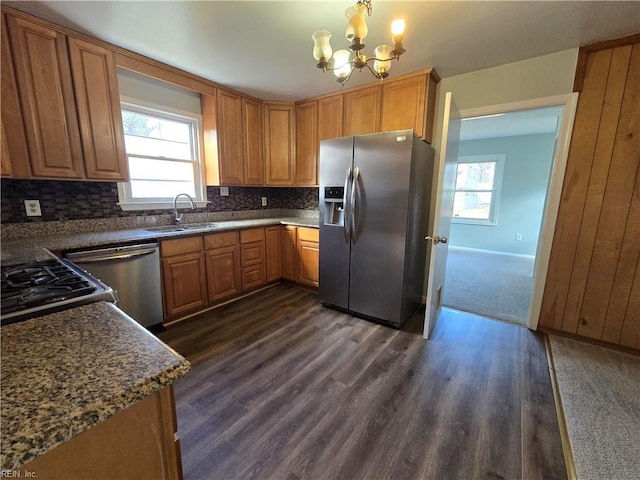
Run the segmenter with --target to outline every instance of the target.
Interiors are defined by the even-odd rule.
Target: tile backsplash
[[[116,183],[1,179],[1,223],[18,223],[126,217],[167,214],[168,210],[155,210],[128,212],[122,211],[117,204],[118,198]],[[214,212],[256,210],[261,209],[261,197],[268,197],[268,209],[318,210],[318,188],[310,187],[229,187],[229,197],[219,197],[219,187],[207,187],[207,195],[209,202],[205,211]],[[42,217],[26,217],[24,199],[39,200],[42,213]]]

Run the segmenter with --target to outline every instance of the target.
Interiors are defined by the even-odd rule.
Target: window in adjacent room
[[[121,102],[126,152],[130,177],[129,182],[118,184],[119,204],[123,210],[137,210],[171,208],[174,197],[180,193],[187,193],[201,206],[206,205],[206,188],[203,181],[203,168],[200,156],[200,118],[195,114],[175,111],[164,107],[158,107],[129,102]]]
[[[453,214],[452,222],[491,225],[497,225],[497,220],[503,167],[505,154],[495,154],[493,155],[477,155],[458,158]]]

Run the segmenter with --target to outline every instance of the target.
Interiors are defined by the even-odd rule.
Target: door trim
[[[527,325],[532,331],[537,329],[553,240],[560,202],[568,155],[578,99],[578,92],[572,93],[476,108],[460,111],[462,118],[466,118],[554,106],[563,106],[562,116],[557,135],[557,141],[543,213],[542,223],[537,248],[534,269],[534,282]]]

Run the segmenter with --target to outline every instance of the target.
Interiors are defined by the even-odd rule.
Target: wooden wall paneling
[[[588,62],[585,80],[586,87],[581,95],[577,108],[563,186],[545,286],[539,322],[542,327],[576,333],[577,329],[579,310],[570,312],[566,309],[568,290],[573,277],[573,269],[583,216],[584,208],[600,121],[600,117],[607,84],[607,75],[611,58],[611,51],[595,52]]]
[[[20,18],[7,15],[7,20],[11,46],[13,50],[17,80],[20,87],[20,96],[31,163],[31,175],[41,177],[79,179],[84,177],[84,171],[80,138],[66,36],[57,31]]]
[[[632,46],[624,46],[613,49],[611,68],[609,72],[609,84],[603,110],[601,132],[610,130],[605,151],[601,152],[596,148],[596,157],[601,154],[610,159],[610,164],[598,227],[584,295],[578,334],[592,338],[601,339],[605,326],[605,320],[620,258],[638,171],[640,167],[640,80],[640,44],[636,44],[633,48],[634,55],[630,58]],[[619,111],[619,117],[609,119],[605,114],[609,108]],[[636,256],[637,245],[631,245],[631,259]],[[623,94],[618,94],[619,84],[622,85]],[[613,91],[614,99],[610,99],[608,94]],[[640,240],[637,236],[634,243],[639,244]]]
[[[620,345],[633,348],[640,350],[640,266],[637,265],[633,285],[630,292],[629,301],[625,316],[625,322],[623,326],[619,342]]]
[[[128,181],[128,169],[126,159],[120,101],[114,54],[105,48],[74,38],[68,38],[69,49],[82,145],[87,179]]]
[[[611,158],[620,112],[620,106],[623,98],[631,46],[626,46],[623,55],[611,55],[608,67],[597,74],[605,76],[607,80],[601,106],[598,129],[590,158],[592,162],[584,202],[578,240],[576,247],[571,280],[567,294],[565,310],[565,322],[571,320],[571,331],[588,321],[582,312],[582,304],[594,254],[598,253],[595,246],[602,216],[603,200],[610,176]]]
[[[602,340],[609,342],[632,346],[624,343],[627,339],[627,335],[622,334],[625,328],[637,334],[635,348],[640,349],[640,311],[631,307],[635,301],[631,298],[634,280],[640,280],[640,167],[637,171],[632,201],[630,207],[623,239],[609,306],[606,314],[605,325]],[[640,296],[640,292],[635,294]]]

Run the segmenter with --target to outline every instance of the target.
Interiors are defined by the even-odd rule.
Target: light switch
[[[39,200],[24,200],[25,208],[27,217],[28,216],[42,216],[40,204]]]

